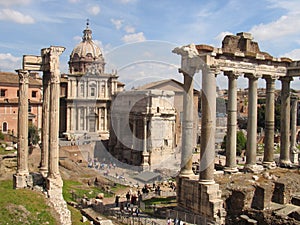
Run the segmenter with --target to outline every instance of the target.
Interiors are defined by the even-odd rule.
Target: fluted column
[[[42,50],[42,56],[46,58],[49,67],[50,81],[50,109],[49,132],[49,159],[48,178],[61,180],[59,169],[59,137],[58,139],[59,131],[59,111],[60,89],[60,78],[59,61],[59,57],[66,48],[60,47],[50,47]]]
[[[17,171],[14,177],[14,188],[23,188],[27,186],[27,176],[29,175],[28,166],[28,90],[29,76],[29,72],[25,70],[17,70],[19,77],[19,94],[18,117],[18,140],[17,163]]]
[[[50,74],[48,74],[44,73],[43,78],[43,95],[42,116],[42,139],[41,160],[41,164],[40,171],[43,176],[46,177],[48,173],[49,150],[49,119],[50,99]]]
[[[228,72],[224,74],[229,77],[228,78],[228,94],[227,115],[227,120],[226,153],[226,160],[225,169],[223,169],[227,172],[236,172],[238,171],[236,163],[236,149],[237,127],[237,80],[238,76],[232,72]]]
[[[245,75],[249,80],[248,102],[248,112],[247,133],[247,143],[246,156],[246,160],[245,169],[248,170],[252,170],[256,164],[257,139],[257,89],[258,77],[253,75],[254,74],[247,74]]]
[[[201,142],[200,165],[200,177],[199,183],[214,183],[214,169],[215,147],[215,142],[216,120],[216,79],[215,77],[218,72],[215,68],[205,67],[207,68],[202,69],[202,90],[201,101],[202,105],[201,107],[202,111],[201,128]]]
[[[290,77],[281,77],[280,80],[282,84],[281,95],[281,112],[280,125],[281,123],[280,130],[280,158],[279,163],[281,167],[285,167],[290,165],[291,164],[290,159],[290,148],[289,150],[290,144],[290,135],[289,137],[290,129],[290,81],[294,78]]]
[[[290,153],[290,158],[292,163],[297,164],[298,164],[298,150],[296,146],[297,128],[297,111],[298,99],[296,98],[294,98],[292,102],[291,115],[291,136]]]
[[[265,128],[264,149],[264,155],[263,164],[268,167],[272,167],[276,165],[274,162],[274,139],[275,117],[275,81],[274,77],[270,76],[264,76],[264,77],[266,81],[266,98],[265,119]]]

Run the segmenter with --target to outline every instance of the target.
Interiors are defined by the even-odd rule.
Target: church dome
[[[84,73],[88,71],[88,67],[92,65],[98,69],[100,73],[104,72],[104,59],[100,47],[93,42],[92,37],[92,31],[89,27],[89,22],[87,22],[87,24],[86,28],[83,32],[83,35],[82,40],[73,50],[70,56],[69,66],[70,72],[71,74],[76,73]]]

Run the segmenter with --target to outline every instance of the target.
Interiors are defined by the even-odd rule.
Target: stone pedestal
[[[24,188],[26,188],[28,186],[27,183],[27,179],[28,175],[26,175],[14,174],[13,177],[13,185],[15,189]]]
[[[181,207],[191,212],[206,218],[208,222],[209,221],[214,222],[218,224],[225,224],[225,220],[226,212],[223,205],[224,203],[221,197],[221,192],[218,184],[214,183],[207,182],[207,183],[198,181],[196,175],[189,178],[185,177],[178,176],[176,180],[177,184],[177,197],[178,207]]]

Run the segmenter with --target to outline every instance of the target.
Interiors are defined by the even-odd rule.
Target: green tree
[[[28,141],[30,145],[34,145],[38,144],[38,143],[40,140],[39,132],[36,126],[32,125],[29,125],[28,128]]]
[[[243,152],[242,151],[246,149],[246,145],[247,141],[245,136],[243,132],[241,131],[237,131],[236,140],[236,151],[237,155],[239,155]],[[225,135],[223,141],[221,145],[221,148],[225,150],[226,153],[226,145],[227,139],[227,135]]]

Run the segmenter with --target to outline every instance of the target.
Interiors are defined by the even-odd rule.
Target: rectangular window
[[[0,97],[5,97],[6,95],[6,93],[7,89],[1,89],[0,92]]]
[[[32,112],[32,108],[31,105],[28,105],[28,112]]]
[[[91,97],[94,97],[95,95],[95,88],[91,88]]]
[[[17,97],[19,97],[19,90],[17,90]]]
[[[37,91],[32,91],[31,97],[34,98],[38,97],[37,96]]]

